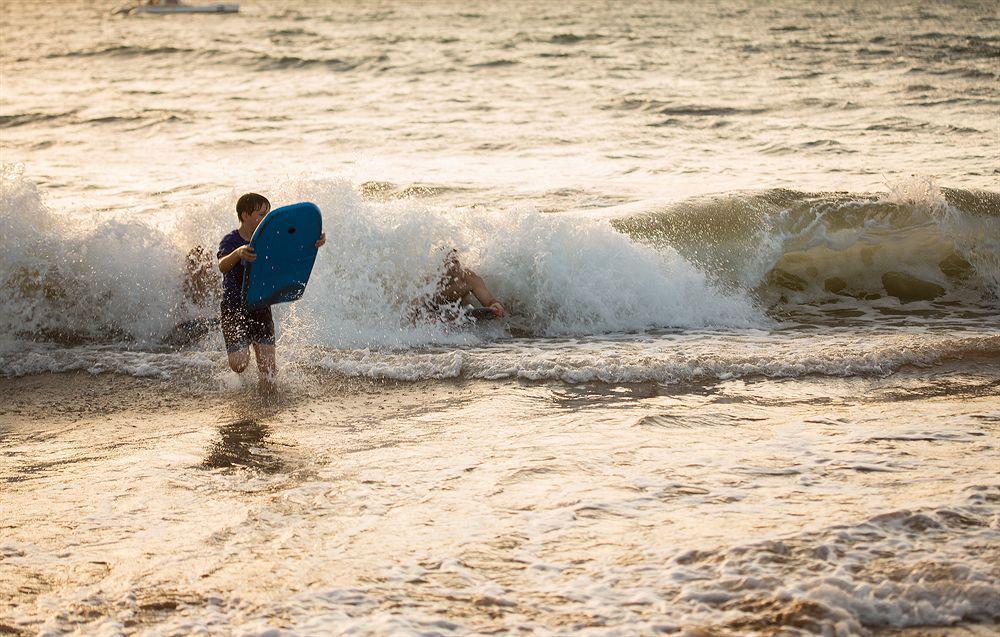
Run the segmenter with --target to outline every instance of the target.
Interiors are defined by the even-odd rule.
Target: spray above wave
[[[821,193],[813,194],[778,189],[755,193],[722,195],[686,201],[661,210],[612,219],[613,225],[638,241],[655,246],[670,246],[728,287],[752,290],[767,304],[786,302],[812,303],[836,298],[873,299],[890,296],[905,302],[940,299],[993,303],[1000,289],[1000,194],[984,191],[940,189],[927,182],[913,180],[880,194]]]
[[[164,333],[182,311],[178,306],[182,296],[169,293],[173,289],[180,290],[183,258],[159,232],[136,220],[115,219],[94,224],[66,215],[56,215],[43,204],[36,187],[11,166],[4,166],[0,182],[0,236],[4,249],[0,255],[0,315],[0,329],[5,334],[33,338],[53,338],[72,341],[96,338],[113,339],[148,340]]]
[[[302,180],[280,186],[274,203],[311,199],[321,207],[330,244],[320,255],[305,299],[277,310],[286,341],[300,340],[335,346],[377,346],[404,347],[433,342],[466,342],[476,336],[407,321],[412,301],[432,292],[443,268],[435,248],[449,244],[459,248],[463,261],[484,277],[515,314],[513,328],[532,335],[588,334],[662,327],[747,326],[760,324],[762,317],[745,295],[720,293],[706,275],[672,250],[658,250],[632,242],[602,221],[531,213],[492,213],[434,210],[411,200],[367,202],[346,181]],[[168,337],[173,325],[204,312],[183,294],[184,254],[194,245],[207,246],[209,253],[235,222],[231,197],[213,199],[173,221],[133,215],[95,220],[48,210],[34,185],[9,166],[4,171],[0,227],[7,250],[0,258],[4,332],[22,337],[75,341],[131,341],[153,345]]]
[[[310,295],[293,309],[311,341],[337,346],[408,346],[429,340],[428,326],[414,327],[407,322],[412,300],[429,294],[440,279],[442,264],[437,248],[443,244],[457,247],[464,263],[477,271],[512,311],[514,328],[531,335],[588,334],[666,326],[685,327],[755,325],[762,319],[745,295],[722,295],[705,275],[672,251],[659,251],[633,243],[601,221],[528,213],[435,210],[408,199],[380,203],[363,200],[345,182],[298,182],[287,189],[291,199],[312,197],[325,212],[325,226],[336,247],[320,257]]]

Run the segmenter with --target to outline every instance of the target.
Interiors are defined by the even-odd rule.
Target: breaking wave
[[[981,328],[948,338],[902,331],[853,345],[852,337],[829,332],[802,339],[769,335],[786,308],[835,308],[845,316],[861,315],[865,306],[887,313],[965,312],[973,323],[994,312],[1000,283],[1000,196],[991,192],[941,189],[916,181],[882,194],[808,193],[778,190],[695,199],[642,213],[620,211],[604,218],[575,214],[442,210],[431,206],[415,192],[399,199],[377,196],[342,180],[300,179],[276,186],[269,194],[276,205],[311,199],[321,207],[329,243],[320,255],[304,299],[276,307],[280,344],[295,366],[343,375],[408,380],[432,378],[514,378],[576,382],[710,382],[742,377],[882,375],[905,367],[1000,355],[995,334]],[[208,288],[219,285],[213,259],[217,241],[236,224],[232,206],[238,193],[204,200],[170,216],[49,210],[34,184],[13,167],[6,167],[2,179],[0,278],[0,373],[7,376],[73,370],[168,377],[180,371],[221,366],[219,336],[213,328],[178,338],[178,326],[217,315],[217,296],[193,293],[184,265],[192,246],[205,246]],[[413,323],[408,319],[413,300],[431,292],[441,273],[441,246],[454,246],[506,304],[512,317],[500,324],[464,329],[463,323]],[[650,341],[601,340],[622,333],[651,333]],[[475,350],[449,351],[448,346],[476,344]]]
[[[324,212],[324,228],[331,243],[320,255],[305,299],[278,312],[289,332],[329,346],[408,346],[466,338],[448,327],[411,324],[407,319],[413,300],[431,291],[441,272],[440,245],[458,247],[465,263],[481,274],[513,313],[512,328],[529,335],[592,334],[662,327],[759,326],[765,319],[745,294],[720,291],[706,274],[671,249],[657,249],[633,242],[605,222],[570,216],[433,210],[413,198],[386,202],[365,200],[349,183],[337,180],[301,180],[281,186],[274,205],[302,200],[314,200]],[[234,196],[204,202],[180,215],[180,220],[157,220],[133,214],[108,217],[54,212],[46,207],[34,185],[11,167],[4,172],[0,229],[6,250],[0,257],[2,331],[23,338],[65,342],[124,341],[150,345],[165,341],[176,324],[215,311],[211,301],[200,307],[184,293],[185,255],[195,245],[205,246],[213,257],[218,240],[235,225]],[[207,274],[218,280],[211,256]]]
[[[1000,289],[1000,193],[940,188],[927,181],[913,180],[892,187],[888,192],[870,194],[838,193],[807,193],[781,189],[721,195],[689,200],[660,209],[612,219],[612,225],[640,242],[653,246],[669,246],[727,287],[751,290],[768,306],[781,302],[817,302],[846,297],[865,300],[892,296],[903,302],[964,299],[992,302]]]

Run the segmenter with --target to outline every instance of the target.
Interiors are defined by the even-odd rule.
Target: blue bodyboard
[[[254,232],[249,244],[257,254],[254,263],[245,262],[246,272],[243,285],[243,296],[248,307],[255,309],[279,303],[294,301],[302,297],[317,255],[315,244],[322,232],[322,221],[319,208],[312,203],[304,202],[279,208],[268,213]]]

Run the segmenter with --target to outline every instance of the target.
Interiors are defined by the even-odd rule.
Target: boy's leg
[[[226,346],[230,368],[237,373],[243,373],[249,362],[249,344],[250,340],[246,323],[246,314],[239,308],[229,308],[223,305],[220,312],[220,325]]]
[[[248,313],[250,321],[248,330],[250,339],[253,344],[259,372],[261,386],[266,389],[273,389],[275,384],[276,367],[275,344],[275,334],[272,315],[269,307],[258,310],[253,310]]]
[[[249,348],[243,348],[245,349],[229,352],[228,353],[228,358],[229,364],[232,370],[237,373],[242,373],[248,365],[249,359]]]
[[[255,343],[253,344],[259,372],[262,379],[267,379],[273,382],[276,369],[276,362],[275,347],[273,344]]]

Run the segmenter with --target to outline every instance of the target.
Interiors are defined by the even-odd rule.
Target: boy
[[[435,292],[431,298],[417,299],[410,303],[413,309],[412,318],[416,319],[423,315],[439,316],[443,308],[459,303],[468,305],[471,300],[470,295],[475,296],[483,306],[492,310],[495,317],[503,317],[506,313],[505,308],[487,287],[484,281],[472,270],[464,267],[459,261],[457,249],[447,248],[443,262],[444,272],[437,284]]]
[[[236,209],[240,227],[226,235],[221,241],[218,249],[219,268],[224,275],[220,317],[220,321],[231,369],[238,374],[244,371],[249,361],[249,344],[253,344],[260,376],[260,383],[263,388],[271,389],[274,385],[275,361],[275,337],[273,320],[269,306],[258,310],[249,309],[243,302],[242,291],[245,269],[243,261],[252,263],[256,258],[254,250],[248,245],[253,233],[270,210],[270,202],[264,197],[256,193],[247,193],[239,198]],[[319,249],[325,242],[325,234],[321,234],[315,245]]]

